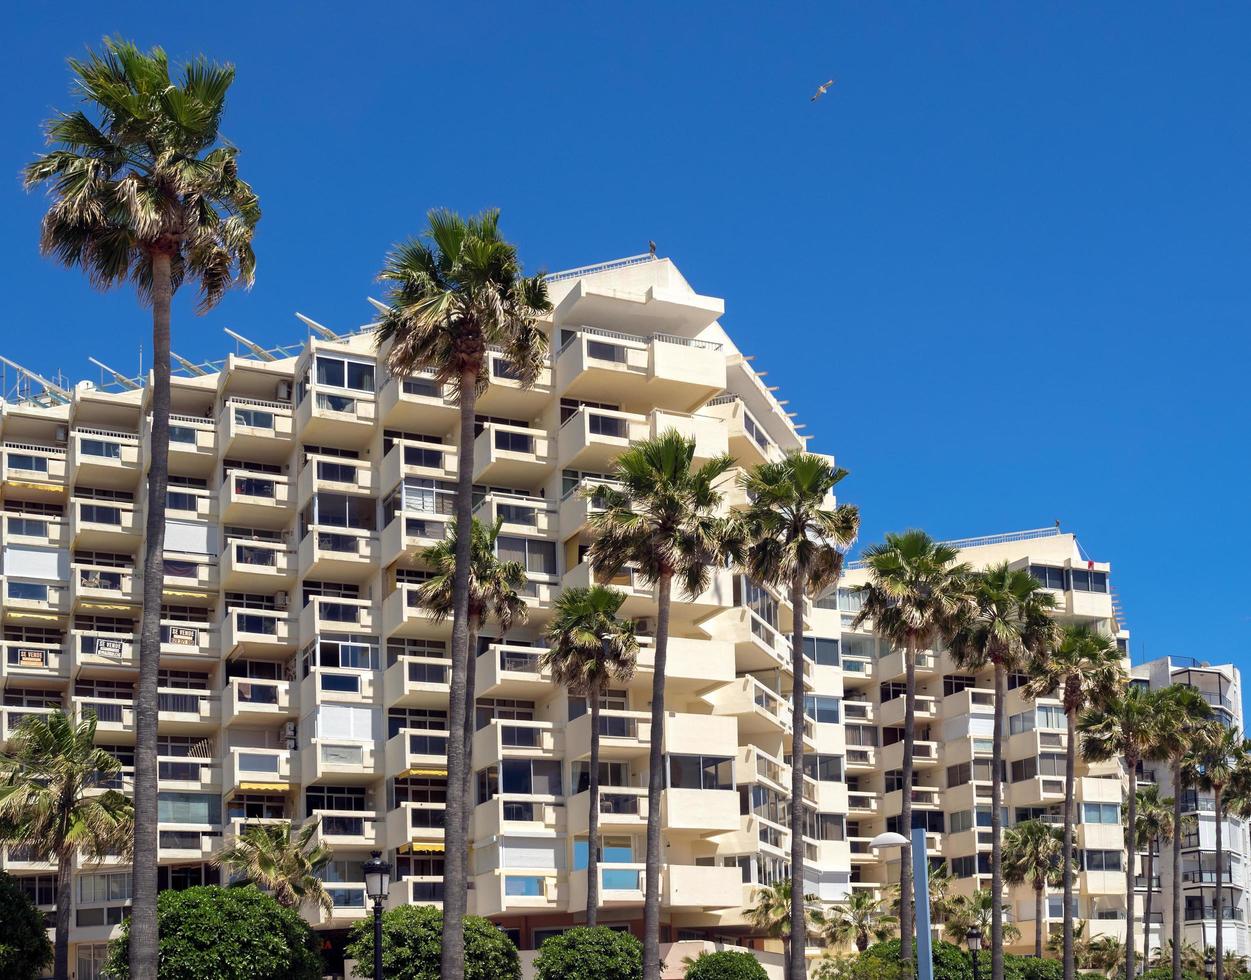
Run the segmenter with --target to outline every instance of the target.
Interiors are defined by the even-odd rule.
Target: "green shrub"
[[[442,927],[442,911],[431,906],[405,905],[383,912],[383,969],[387,980],[439,980]],[[465,980],[519,980],[521,974],[518,953],[511,940],[488,920],[477,916],[465,916],[464,921],[465,945]],[[352,927],[346,952],[348,957],[357,960],[356,976],[373,977],[373,919],[364,919]]]
[[[686,980],[768,980],[768,975],[757,959],[749,952],[727,950],[701,954],[688,969],[685,974]]]
[[[642,945],[633,935],[600,926],[596,927],[573,927],[544,941],[535,962],[536,980],[639,980],[642,976]]]
[[[1004,972],[1005,980],[1063,980],[1064,973],[1062,958],[1042,958],[1013,954],[1004,954]],[[979,961],[979,968],[984,965],[989,968],[989,952],[984,950]]]
[[[1077,980],[1108,980],[1105,974],[1094,971],[1077,972]]]
[[[898,960],[875,956],[835,956],[827,955],[818,962],[813,973],[814,980],[904,980],[902,967]]]
[[[1172,972],[1171,967],[1157,967],[1146,971],[1139,975],[1139,980],[1172,980]],[[1192,971],[1183,970],[1182,975],[1183,980],[1206,980],[1203,976]],[[1099,974],[1101,980],[1106,980],[1106,978]]]
[[[14,878],[5,873],[0,873],[0,923],[4,923],[0,935],[0,976],[14,980],[32,980],[43,975],[43,968],[52,962],[53,950],[47,934],[43,916]]]
[[[934,980],[971,980],[972,976],[971,963],[966,953],[954,944],[941,940],[933,943]],[[898,938],[871,945],[862,956],[870,958],[898,962],[900,953],[900,941]],[[984,974],[989,977],[989,956],[984,953],[979,965],[984,962],[986,967]]]
[[[310,980],[318,980],[322,975],[322,961],[311,929],[296,911],[282,907],[276,900],[252,886],[224,888],[215,885],[159,892],[157,907],[159,938],[159,980]],[[107,965],[108,975],[123,980],[129,977],[127,918],[121,936],[111,944]]]

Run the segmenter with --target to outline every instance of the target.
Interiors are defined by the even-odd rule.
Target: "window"
[[[1119,805],[1112,803],[1083,803],[1082,816],[1082,822],[1089,824],[1110,824],[1119,826],[1121,822]]]
[[[806,774],[820,782],[843,782],[843,757],[838,755],[820,754],[804,754],[804,770]]]
[[[82,439],[80,443],[80,449],[83,455],[113,459],[121,459],[121,444],[114,442],[97,439]]]
[[[613,438],[627,439],[629,435],[629,429],[628,420],[619,416],[612,416],[595,413],[588,413],[587,418],[588,429],[590,434]]]
[[[317,476],[319,480],[355,484],[357,480],[357,467],[350,464],[318,459],[316,463],[317,469]]]
[[[96,904],[110,902],[123,902],[131,899],[132,879],[131,872],[112,872],[114,873],[81,874],[78,879],[78,903],[83,904]]]
[[[319,355],[316,359],[316,381],[320,385],[372,392],[374,388],[374,364],[333,358]]]
[[[1043,587],[1058,590],[1065,590],[1065,577],[1063,568],[1041,565],[1029,565],[1029,574],[1039,582]]]
[[[1102,871],[1117,872],[1122,870],[1122,852],[1118,850],[1084,850],[1079,852],[1079,859],[1082,870],[1089,871]]]
[[[587,340],[586,345],[587,358],[618,363],[626,363],[627,355],[625,347],[596,340]]]
[[[669,766],[669,787],[674,788],[697,789],[734,789],[733,759],[728,757],[669,754],[668,758]]]
[[[884,788],[887,793],[902,790],[903,786],[903,777],[901,769],[895,769],[884,772]]]
[[[851,613],[858,613],[862,608],[864,599],[862,594],[854,590],[841,587],[837,591],[837,607],[839,611]]]
[[[497,541],[497,554],[501,561],[516,561],[523,565],[529,574],[552,576],[557,575],[556,552],[556,542],[515,536],[500,535]]]
[[[170,490],[167,495],[167,510],[189,512],[193,513],[197,511],[198,498],[195,494],[184,491],[178,491]]]
[[[928,832],[937,833],[943,833],[945,829],[944,814],[940,811],[913,809],[911,822],[913,829],[924,829]],[[887,818],[887,830],[891,832],[902,833],[900,829],[900,816],[896,816]]]
[[[973,810],[958,811],[950,816],[950,833],[958,833],[978,828],[989,828],[991,824],[991,813],[989,807],[979,807]]]
[[[956,857],[951,859],[951,873],[954,878],[966,878],[971,877],[978,871],[978,855],[969,855],[971,856]]]
[[[804,704],[805,714],[818,723],[838,724],[840,718],[840,698],[831,696],[805,695]]]
[[[495,429],[494,434],[494,447],[498,450],[523,454],[531,454],[535,453],[534,442],[534,436],[528,433],[502,429]]]
[[[840,665],[839,639],[804,636],[804,656],[819,665],[836,667]]]
[[[840,841],[846,838],[846,818],[843,814],[819,813],[816,816],[816,831],[812,836],[818,840],[827,841]]]
[[[41,473],[46,474],[48,470],[48,461],[46,457],[25,453],[16,453],[10,452],[6,454],[9,468],[29,472]]]
[[[1074,569],[1069,572],[1073,590],[1078,591],[1101,593],[1108,593],[1108,577],[1106,572],[1078,569]]]
[[[963,675],[945,675],[943,678],[943,692],[944,696],[951,696],[959,693],[967,688],[975,686],[976,677]]]
[[[221,822],[221,795],[216,795],[160,791],[158,795],[158,822],[206,825],[215,825]]]
[[[948,767],[947,782],[948,788],[953,788],[967,783],[971,781],[979,781],[990,782],[993,777],[993,769],[991,760],[975,760]]]
[[[48,588],[47,584],[10,581],[7,584],[7,595],[9,599],[43,602],[48,601]]]
[[[234,421],[236,425],[253,428],[272,430],[274,426],[274,413],[256,409],[235,407],[234,412]]]

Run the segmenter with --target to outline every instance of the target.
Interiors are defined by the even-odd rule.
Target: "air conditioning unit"
[[[68,441],[68,426],[63,424],[56,425],[55,436],[55,441],[57,445],[65,445]]]
[[[292,392],[291,382],[286,380],[282,380],[278,382],[276,390],[276,399],[281,402],[287,402],[291,400]]]
[[[655,630],[655,621],[647,617],[639,617],[634,622],[636,633],[649,636],[654,634]]]
[[[286,609],[288,606],[289,597],[287,592],[282,591],[275,594],[275,606],[279,609]]]

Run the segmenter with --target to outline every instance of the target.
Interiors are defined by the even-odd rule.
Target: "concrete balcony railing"
[[[551,691],[551,669],[543,666],[542,659],[548,648],[495,642],[478,655],[475,676],[476,697],[520,698],[530,700]]]
[[[296,430],[307,443],[326,445],[353,444],[366,439],[373,429],[378,413],[373,391],[365,391],[330,389],[311,384],[306,394],[295,410]]]
[[[70,536],[72,545],[76,550],[105,551],[116,553],[133,553],[138,546],[142,535],[142,524],[139,514],[133,505],[82,499],[73,499],[70,505]]]
[[[645,879],[645,864],[600,863],[598,867],[599,883],[599,908],[604,909],[618,909],[639,906],[643,902]],[[568,874],[568,907],[571,912],[586,909],[587,893],[587,869],[583,867]]]
[[[363,742],[313,737],[300,748],[300,782],[306,785],[320,781],[332,781],[344,784],[370,783],[382,775],[381,757],[374,742]]]
[[[4,541],[9,545],[68,549],[70,542],[70,522],[63,517],[49,514],[34,515],[10,513],[3,515],[3,527]]]
[[[423,478],[455,482],[458,472],[458,451],[455,445],[402,439],[395,441],[391,448],[383,457],[380,466],[379,489],[387,493],[408,477]]]
[[[533,418],[551,403],[552,387],[551,357],[544,357],[532,384],[523,386],[515,369],[501,348],[494,346],[487,347],[486,369],[490,377],[490,386],[479,398],[479,406],[484,414],[513,418]]]
[[[753,676],[744,675],[710,693],[706,698],[711,702],[714,715],[728,716],[737,719],[739,733],[751,735],[780,736],[791,731],[792,703],[769,688]]]
[[[485,495],[474,507],[474,517],[484,524],[492,526],[502,521],[502,532],[507,533],[547,537],[554,536],[557,530],[556,513],[545,499],[505,493],[493,492]]]
[[[309,527],[299,544],[297,552],[300,577],[343,582],[362,582],[372,577],[378,569],[380,548],[378,536],[366,530],[313,525]]]
[[[938,787],[913,785],[912,794],[912,804],[914,808],[940,808],[942,799],[942,792]],[[884,812],[891,815],[899,813],[902,805],[902,790],[893,790],[884,794],[882,804]]]
[[[269,463],[284,462],[290,455],[293,447],[294,429],[292,405],[285,401],[272,401],[235,396],[226,399],[217,421],[217,442],[223,458],[246,459]]]
[[[63,448],[5,440],[0,446],[0,479],[6,484],[16,485],[27,489],[57,493],[63,492],[67,478],[66,450]]]
[[[938,765],[938,742],[916,740],[914,744],[914,767],[918,769],[932,768]],[[881,767],[887,771],[902,768],[904,743],[900,741],[881,747],[877,751]]]
[[[172,470],[183,474],[206,475],[212,472],[217,461],[216,423],[210,418],[171,414],[169,418],[169,462]],[[145,437],[143,445],[143,465],[145,470],[151,466],[151,415],[145,421]]]
[[[385,568],[406,555],[412,554],[445,540],[448,536],[448,525],[452,519],[451,515],[439,514],[432,512],[401,512],[390,518],[384,526],[380,535],[381,563]]]
[[[309,453],[297,480],[297,506],[302,510],[316,493],[322,492],[357,495],[370,495],[374,493],[374,476],[370,461]]]
[[[371,704],[375,702],[379,674],[368,668],[346,666],[342,667],[316,666],[307,668],[299,684],[299,704],[302,712],[306,714],[322,703],[343,704]]]
[[[222,717],[224,725],[236,724],[270,726],[274,723],[294,717],[296,713],[291,703],[291,682],[286,680],[273,680],[236,677],[230,679],[223,690],[222,701]]]
[[[223,654],[240,656],[250,654],[273,656],[294,652],[298,645],[298,629],[286,610],[278,610],[228,607],[221,629]]]
[[[493,839],[505,833],[523,836],[532,835],[545,836],[565,833],[568,808],[555,797],[534,795],[501,794],[475,806],[473,834],[475,840]],[[586,829],[585,803],[580,824],[583,833]]]
[[[67,460],[67,477],[73,484],[101,488],[132,488],[137,484],[140,474],[140,446],[137,434],[76,426],[71,432]]]
[[[372,905],[366,894],[364,882],[328,882],[325,887],[332,900],[332,909],[328,912],[320,906],[310,906],[306,913],[310,922],[314,927],[345,928],[369,916]]]
[[[645,831],[648,811],[648,791],[646,787],[612,786],[600,786],[599,791],[599,823],[600,833],[623,833]],[[568,833],[574,836],[587,833],[589,816],[589,791],[582,791],[568,798],[566,802]]]
[[[559,505],[559,526],[562,534],[567,535],[575,534],[586,529],[592,516],[605,510],[603,502],[590,495],[601,485],[620,486],[616,481],[582,478],[579,483],[564,492]]]
[[[158,838],[159,856],[162,861],[206,861],[211,859],[221,847],[223,839],[220,831],[206,827],[189,827],[184,825],[160,823],[158,827]]]
[[[736,831],[740,828],[739,797],[737,790],[689,789],[669,787],[662,792],[661,811],[662,825],[670,835],[690,834],[699,837]]]
[[[311,841],[331,847],[349,847],[364,848],[380,846],[380,821],[375,810],[354,810],[314,809],[311,816],[304,823],[315,822],[316,828]]]
[[[646,758],[650,749],[650,712],[614,710],[603,709],[600,714],[600,758],[606,761]],[[591,715],[587,712],[569,722],[565,731],[565,751],[569,759],[588,758],[590,754],[591,732]]]
[[[737,744],[737,725],[734,718],[690,713],[666,712],[664,728],[665,736],[664,751],[671,754],[733,757]]]
[[[994,690],[970,687],[953,694],[944,696],[942,700],[943,715],[947,720],[970,714],[982,715],[993,714],[995,697]]]
[[[281,542],[232,540],[228,540],[220,559],[220,576],[223,587],[229,590],[256,593],[272,593],[282,590],[290,590],[296,582],[295,555]]]
[[[555,464],[547,430],[493,422],[485,423],[474,444],[475,482],[490,485],[525,487],[539,484]]]
[[[572,737],[572,732],[557,728],[552,722],[493,719],[486,725],[475,732],[473,740],[473,756],[475,770],[498,764],[505,758],[556,758],[562,755],[567,737]]]
[[[789,793],[791,782],[791,767],[778,758],[771,755],[758,746],[749,744],[738,748],[734,766],[735,784],[739,786],[758,782],[766,785],[781,793]]]
[[[24,706],[0,706],[0,740],[8,740],[26,719],[35,715],[47,715],[53,713],[59,709],[48,707]]]
[[[694,414],[656,409],[648,415],[648,438],[654,439],[671,430],[694,442],[694,457],[697,462],[707,461],[725,454],[729,451],[728,430],[720,419],[700,414]]]
[[[292,751],[287,749],[232,747],[224,758],[223,789],[228,793],[244,791],[284,793],[289,790],[292,776],[291,771]]]
[[[1040,805],[1064,801],[1064,776],[1036,776],[1031,778],[1012,782],[1009,791],[1011,800],[1014,806]]]
[[[385,424],[402,430],[444,433],[455,429],[459,416],[458,407],[447,386],[440,385],[430,377],[421,375],[403,379],[392,376],[384,381],[378,393],[378,412]]]
[[[73,563],[70,577],[74,606],[88,608],[103,603],[123,603],[132,605],[141,601],[139,577],[132,568],[121,568]]]
[[[221,782],[222,770],[209,759],[184,756],[158,756],[158,781],[161,789],[171,791],[190,791],[194,792],[213,791],[220,793],[222,789]],[[133,772],[125,774],[127,779],[133,788]]]
[[[387,740],[384,747],[385,769],[388,776],[412,775],[435,776],[447,774],[447,732],[435,730],[403,729]],[[479,768],[479,761],[475,755],[474,765]]]
[[[669,636],[666,659],[666,687],[671,690],[701,691],[718,684],[728,684],[735,680],[735,659],[733,646],[729,641]],[[636,684],[650,685],[655,663],[654,637],[643,636],[638,638],[639,646],[636,657]]]
[[[62,645],[50,643],[36,643],[17,641],[0,641],[0,676],[7,678],[19,678],[47,682],[66,681],[70,675],[71,657],[67,656]]]
[[[874,703],[867,701],[860,701],[845,697],[842,703],[844,720],[848,723],[865,724],[874,724],[875,714]]]
[[[881,681],[897,680],[906,677],[906,652],[901,650],[887,653],[879,658],[875,674],[876,678]],[[937,675],[939,667],[939,658],[931,652],[923,651],[916,654],[916,675],[919,680]]]
[[[445,808],[443,804],[408,802],[400,802],[396,808],[388,812],[385,823],[386,847],[393,850],[410,848],[416,852],[435,844],[440,851],[444,838]]]
[[[714,398],[700,410],[700,414],[719,419],[726,425],[730,451],[742,466],[750,468],[764,463],[780,461],[784,455],[783,451],[769,435],[764,427],[746,407],[742,400],[736,395],[725,395]]]
[[[596,472],[609,472],[618,456],[633,443],[646,441],[651,433],[647,416],[608,409],[581,407],[562,421],[557,436],[557,459],[562,468]]]
[[[561,912],[568,909],[568,884],[556,869],[510,869],[496,868],[489,872],[474,876],[472,888],[472,913],[479,915],[498,915],[507,911],[520,913]]]
[[[288,475],[231,468],[226,474],[218,492],[218,507],[223,523],[240,526],[273,528],[288,525],[295,511],[295,503]]]
[[[418,596],[419,585],[409,583],[401,583],[384,598],[382,606],[382,636],[387,637],[409,637],[442,638],[446,636],[449,627],[446,621],[442,623],[436,621],[428,609],[421,605]]]
[[[389,707],[425,706],[434,707],[448,704],[451,669],[451,660],[447,658],[422,657],[405,654],[399,657],[385,671],[383,677],[383,701]]]
[[[2,582],[4,612],[8,618],[20,619],[24,614],[38,621],[46,621],[49,617],[65,617],[71,610],[71,590],[60,585],[41,580],[23,580],[7,575]]]
[[[162,567],[163,577],[162,582],[163,594],[168,602],[181,604],[190,600],[196,604],[209,600],[215,600],[220,587],[219,560],[205,555],[166,552],[163,557]]]
[[[743,882],[738,867],[695,866],[670,864],[663,868],[661,898],[665,907],[672,909],[714,910],[739,907]]]
[[[214,733],[220,725],[221,715],[221,702],[206,690],[162,687],[158,689],[159,730],[166,734]]]
[[[906,703],[905,697],[897,697],[882,703],[878,709],[879,724],[884,727],[898,727],[904,723]],[[938,717],[938,702],[934,697],[926,695],[917,695],[915,703],[915,717],[918,722],[930,721]]]
[[[84,666],[133,668],[138,666],[139,643],[136,623],[136,634],[127,634],[72,628],[69,637],[75,665],[80,668]]]
[[[871,746],[850,746],[846,747],[845,762],[846,767],[849,772],[864,772],[871,771],[877,768],[877,758],[878,748]]]
[[[90,715],[95,715],[97,722],[97,733],[111,735],[127,742],[134,739],[135,713],[134,702],[130,700],[74,697],[74,718],[76,723],[80,723]]]
[[[307,644],[319,636],[330,633],[370,634],[377,630],[376,617],[372,603],[368,600],[321,596],[311,596],[300,611],[299,624],[301,643]]]

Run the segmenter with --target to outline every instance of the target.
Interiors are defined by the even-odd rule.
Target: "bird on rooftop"
[[[815,102],[821,97],[835,84],[835,80],[831,79],[818,87],[816,91],[811,98],[810,101]]]
[[[650,239],[648,243],[649,249],[649,253],[652,257],[656,257],[657,247],[655,242]]]

